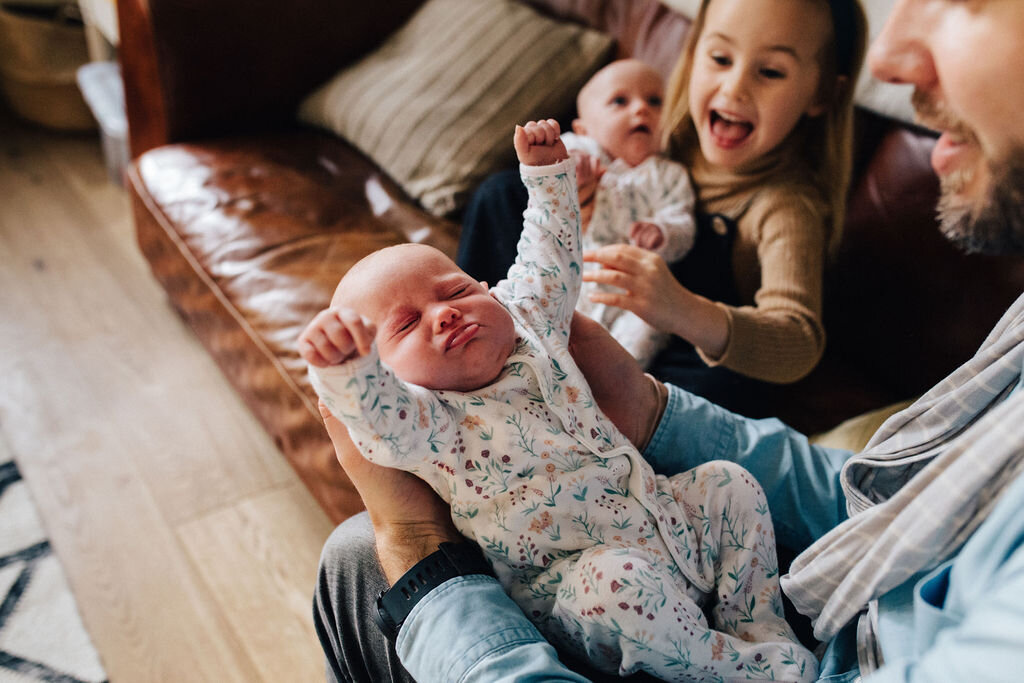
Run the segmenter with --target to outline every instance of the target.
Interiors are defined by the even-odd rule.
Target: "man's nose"
[[[911,3],[899,2],[892,10],[884,27],[870,47],[867,61],[872,72],[879,80],[896,84],[912,84],[919,89],[926,89],[933,84],[936,78],[935,68],[925,39],[929,34],[929,15],[916,10]]]

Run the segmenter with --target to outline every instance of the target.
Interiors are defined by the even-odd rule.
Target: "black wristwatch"
[[[391,588],[380,592],[376,600],[375,621],[385,635],[393,641],[397,636],[400,627],[416,604],[432,590],[452,578],[477,574],[493,575],[493,571],[476,545],[468,542],[444,542],[439,545],[438,550],[424,558],[403,575]]]

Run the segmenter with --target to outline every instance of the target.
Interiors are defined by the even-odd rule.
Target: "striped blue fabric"
[[[986,517],[1003,489],[1024,471],[1024,391],[1016,391],[1024,364],[1024,295],[1007,312],[974,357],[920,399],[885,422],[863,452],[847,461],[841,475],[850,518],[820,539],[796,559],[781,584],[799,611],[813,618],[815,637],[827,641],[871,602],[919,572],[936,566],[953,555]]]

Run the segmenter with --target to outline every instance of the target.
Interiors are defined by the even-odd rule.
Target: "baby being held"
[[[512,315],[495,294],[488,291],[487,283],[474,280],[445,255],[433,247],[408,243],[382,249],[360,260],[344,275],[335,292],[331,307],[320,312],[300,336],[299,347],[304,358],[316,368],[336,365],[370,353],[373,343],[382,361],[403,381],[431,390],[474,391],[495,381],[518,343]],[[560,163],[564,182],[567,154],[558,136],[558,124],[550,120],[516,128],[516,149],[523,166],[547,166]],[[572,239],[570,225],[560,231],[565,238]],[[562,297],[563,309],[567,303],[570,316],[572,304]],[[575,213],[566,222],[579,219]]]
[[[598,71],[581,89],[576,100],[578,117],[573,123],[573,132],[562,136],[569,153],[576,159],[583,228],[584,251],[611,244],[630,243],[655,252],[669,264],[685,256],[695,241],[694,195],[685,166],[662,155],[661,114],[664,91],[664,80],[654,68],[636,59],[617,60]],[[588,295],[604,286],[586,282],[577,309],[601,323],[645,368],[670,339],[668,334],[659,332],[630,311],[591,302]]]
[[[569,352],[569,330],[581,284],[580,216],[574,167],[553,120],[517,126],[514,141],[529,198],[516,263],[493,289],[472,279],[443,254],[428,246],[407,244],[378,251],[356,264],[341,280],[330,307],[318,314],[298,339],[299,352],[310,365],[312,383],[328,409],[346,425],[354,443],[369,461],[415,473],[449,503],[456,528],[480,547],[509,595],[554,643],[606,671],[627,674],[641,669],[667,680],[719,680],[739,677],[814,680],[817,668],[815,657],[798,643],[782,616],[773,530],[763,492],[747,471],[732,463],[712,462],[672,477],[659,476],[600,410]]]

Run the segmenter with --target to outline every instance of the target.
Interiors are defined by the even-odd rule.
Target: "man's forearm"
[[[454,527],[449,506],[422,480],[407,472],[378,465],[366,460],[352,441],[346,427],[330,413],[322,401],[319,407],[339,462],[353,483],[366,507],[374,531],[378,559],[388,581],[391,586],[420,560],[437,550],[439,544],[446,541],[459,542],[464,540]]]
[[[389,524],[374,529],[378,559],[389,585],[394,585],[407,572],[420,561],[438,550],[439,545],[444,542],[465,542],[464,538],[455,530],[454,526],[450,524],[438,524],[423,525],[419,524],[407,524],[403,525]]]
[[[662,383],[645,374],[632,356],[602,326],[585,315],[577,312],[573,315],[569,345],[570,353],[587,380],[595,401],[604,413],[638,450],[642,451],[656,428],[667,400],[667,391]]]

